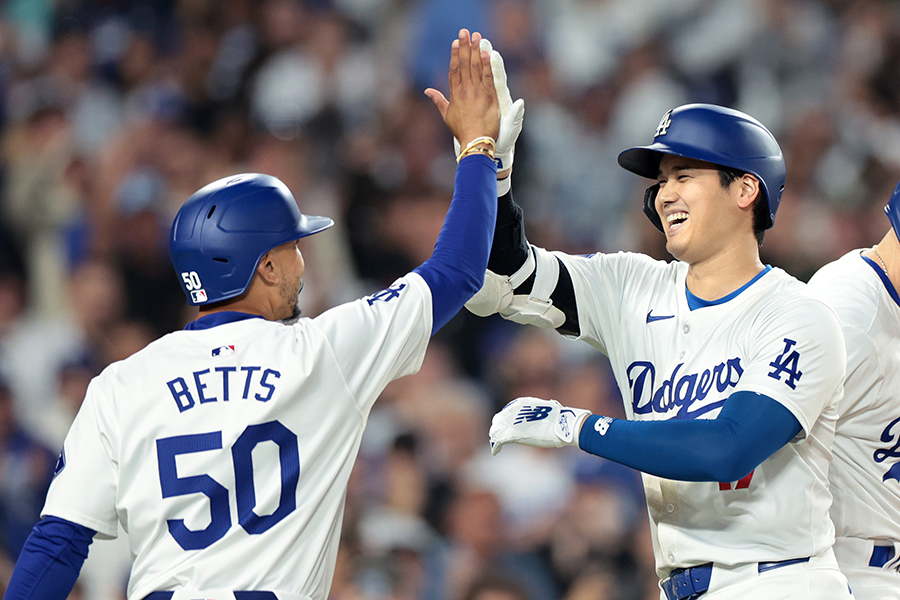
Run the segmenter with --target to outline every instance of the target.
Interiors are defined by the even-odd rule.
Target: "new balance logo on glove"
[[[525,405],[519,412],[513,424],[518,424],[525,421],[535,421],[545,419],[549,415],[553,408],[552,406],[531,406]]]

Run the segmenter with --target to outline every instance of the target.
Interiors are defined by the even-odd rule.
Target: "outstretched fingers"
[[[462,37],[462,30],[460,33],[460,38],[453,41],[451,45],[451,56],[448,73],[448,77],[450,90],[452,90],[460,84],[461,75],[460,62],[460,40]]]
[[[481,43],[482,37],[479,32],[474,32],[471,37],[470,50],[470,72],[472,83],[479,83],[482,79],[482,72],[483,70],[481,56]]]
[[[450,86],[447,96],[432,87],[424,92],[433,102],[456,139],[463,146],[474,139],[485,136],[496,139],[499,126],[499,110],[490,62],[490,52],[482,49],[482,37],[480,33],[470,34],[468,30],[461,29],[458,37],[451,46],[451,58],[448,76]]]
[[[451,54],[451,70],[453,61],[453,52],[455,51],[458,67],[456,82],[459,85],[463,85],[471,80],[471,45],[470,34],[467,29],[460,29],[459,36],[456,48],[452,49]],[[451,99],[453,92],[453,82],[451,79]]]
[[[496,91],[491,60],[492,58],[492,53],[483,49],[480,53],[481,73],[481,81],[491,96],[496,95]],[[497,99],[499,101],[499,95]]]

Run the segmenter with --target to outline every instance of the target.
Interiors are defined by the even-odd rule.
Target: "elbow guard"
[[[550,297],[556,287],[559,276],[559,263],[557,258],[542,248],[532,246],[524,265],[509,278],[487,270],[483,287],[465,304],[468,310],[478,316],[487,316],[498,313],[504,318],[518,323],[556,329],[565,323],[565,315],[560,309],[554,306]],[[530,277],[534,273],[536,278],[529,294],[515,294],[514,290]]]
[[[465,305],[468,310],[477,316],[486,317],[506,309],[513,299],[514,289],[523,283],[535,270],[535,261],[533,251],[528,251],[525,263],[514,274],[508,277],[486,269],[485,279],[482,286],[479,290]]]
[[[545,249],[531,246],[535,261],[535,280],[530,293],[526,295],[513,295],[506,307],[499,310],[501,316],[516,323],[533,325],[543,328],[557,328],[564,324],[566,320],[564,313],[552,303],[551,296],[557,285],[559,277],[559,260]]]

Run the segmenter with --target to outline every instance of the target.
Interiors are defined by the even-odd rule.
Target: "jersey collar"
[[[771,265],[767,265],[764,269],[745,284],[736,290],[716,300],[708,301],[700,298],[691,293],[685,282],[685,289],[688,306],[691,311],[700,308],[722,304],[731,300],[739,295],[772,269]]]
[[[262,316],[233,311],[222,311],[201,317],[187,324],[184,328],[186,330],[198,330],[209,329],[223,324],[255,318],[263,319]]]
[[[869,258],[861,255],[861,258],[871,266],[880,277],[886,289],[893,300],[900,307],[900,296],[887,275],[881,267]]]

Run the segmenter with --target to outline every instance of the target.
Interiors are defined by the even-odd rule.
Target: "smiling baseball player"
[[[821,268],[810,280],[810,288],[815,295],[833,308],[841,321],[846,346],[847,362],[844,396],[840,405],[829,478],[834,499],[831,514],[836,530],[835,552],[839,564],[849,581],[855,598],[862,600],[900,600],[900,421],[900,297],[897,290],[900,285],[900,187],[899,183],[885,209],[892,227],[878,245],[869,249],[851,251],[838,260]]]
[[[170,254],[188,301],[200,309],[198,319],[125,360],[110,366],[91,383],[85,401],[68,435],[43,512],[17,564],[5,598],[63,600],[72,588],[93,536],[114,537],[119,522],[128,533],[134,562],[128,586],[129,600],[326,600],[335,566],[347,483],[371,406],[389,381],[419,369],[430,336],[449,320],[482,283],[495,220],[496,180],[493,147],[500,123],[488,54],[476,50],[481,35],[462,30],[450,53],[450,101],[434,90],[427,91],[463,148],[452,202],[431,258],[381,292],[290,325],[278,321],[295,318],[305,265],[296,240],[331,227],[332,219],[302,215],[286,185],[273,177],[251,173],[224,178],[199,190],[181,207],[171,229]]]
[[[549,448],[570,445],[643,471],[662,599],[849,599],[848,583],[835,562],[827,474],[845,358],[839,322],[828,306],[808,296],[804,285],[780,270],[761,264],[758,251],[765,230],[773,225],[785,181],[785,164],[777,141],[760,122],[741,112],[713,105],[690,104],[666,112],[655,131],[652,144],[627,150],[618,156],[621,167],[654,181],[644,197],[643,211],[666,237],[668,251],[678,260],[668,263],[631,253],[572,256],[527,244],[520,209],[512,200],[508,182],[501,182],[497,228],[484,287],[466,306],[477,315],[499,314],[516,322],[550,328],[587,342],[608,356],[624,401],[628,420],[613,419],[537,398],[516,398],[494,417],[489,437],[495,454],[508,442]],[[501,96],[501,128],[512,112]],[[509,152],[510,140],[498,144],[497,153]]]

